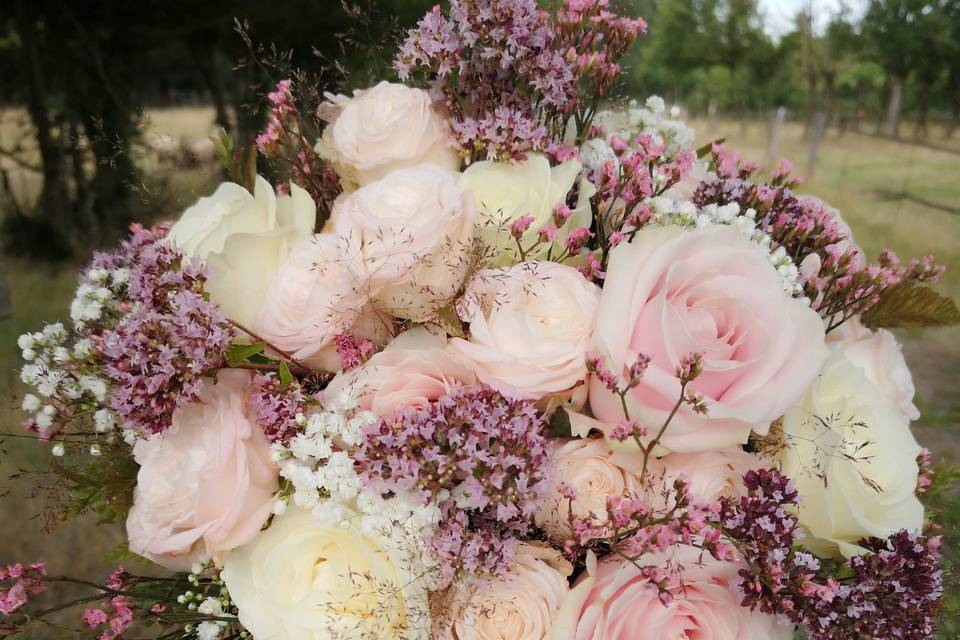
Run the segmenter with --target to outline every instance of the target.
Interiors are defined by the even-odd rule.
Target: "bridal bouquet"
[[[887,330],[956,323],[960,313],[929,286],[943,273],[929,257],[905,263],[888,251],[869,264],[838,212],[819,200],[798,195],[786,162],[766,175],[719,142],[694,149],[692,131],[658,98],[624,104],[614,100],[620,57],[645,29],[644,21],[615,14],[605,0],[567,0],[548,13],[531,0],[453,0],[447,12],[436,6],[407,34],[394,63],[400,80],[322,99],[322,131],[312,135],[297,78],[281,81],[269,95],[269,123],[251,150],[220,146],[233,178],[169,223],[137,227],[117,249],[97,254],[81,274],[69,321],[22,336],[25,427],[52,445],[54,467],[74,507],[125,525],[130,551],[161,566],[147,576],[118,568],[101,584],[50,575],[43,562],[0,569],[0,605],[7,634],[52,625],[36,596],[59,582],[85,585],[73,631],[106,640],[152,631],[155,638],[298,640],[337,638],[624,640],[628,638],[809,639],[931,638],[942,591],[937,532],[918,498],[934,481],[929,456],[910,434],[914,389],[896,338]],[[292,179],[272,184],[256,172],[257,157]]]

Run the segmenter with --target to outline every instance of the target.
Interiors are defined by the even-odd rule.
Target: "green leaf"
[[[960,323],[960,310],[952,299],[942,296],[930,287],[901,283],[882,291],[879,301],[862,314],[862,323],[869,328],[897,328],[912,329],[928,327],[949,326]]]
[[[224,128],[220,127],[212,137],[217,155],[224,169],[229,172],[233,153],[233,138],[226,132]]]
[[[281,389],[285,389],[294,381],[294,377],[286,361],[280,361],[279,366],[279,376],[281,385]]]
[[[717,145],[722,144],[726,141],[726,138],[720,138],[718,139],[707,143],[700,147],[696,150],[696,154],[698,159],[702,159],[711,153],[713,145]]]
[[[226,354],[227,364],[231,367],[235,367],[254,356],[263,352],[266,346],[264,342],[258,342],[250,344],[237,344],[233,345],[227,349]]]

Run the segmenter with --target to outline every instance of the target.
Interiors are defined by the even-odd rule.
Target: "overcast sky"
[[[867,5],[867,0],[759,0],[760,9],[766,19],[767,28],[773,35],[777,37],[793,29],[794,17],[798,10],[812,5],[815,18],[815,29],[820,30],[838,10],[842,5],[846,5],[850,11],[851,17],[858,20],[863,14]]]

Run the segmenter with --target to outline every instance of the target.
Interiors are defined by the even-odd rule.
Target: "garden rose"
[[[358,638],[405,638],[407,615],[400,572],[378,541],[369,537],[356,528],[354,514],[347,512],[344,520],[349,526],[321,526],[309,511],[291,506],[283,515],[276,517],[269,528],[246,545],[232,552],[227,558],[221,575],[237,608],[240,622],[256,640],[278,639],[289,640],[324,640],[344,636]]]
[[[316,207],[308,193],[294,184],[290,183],[290,195],[277,197],[269,183],[257,175],[254,195],[236,183],[222,183],[213,195],[201,199],[185,211],[170,230],[168,236],[182,252],[206,260],[209,270],[206,288],[212,299],[229,319],[251,328],[264,303],[267,290],[274,276],[290,249],[298,240],[312,235],[316,217]]]
[[[479,380],[507,395],[524,399],[538,399],[548,394],[564,392],[582,383],[587,375],[585,358],[595,326],[600,289],[574,268],[553,262],[526,262],[512,267],[480,271],[471,282],[459,311],[462,319],[470,324],[470,340],[454,338],[449,347],[471,363]]]
[[[445,335],[420,325],[400,334],[381,351],[375,354],[362,366],[352,371],[342,373],[333,379],[324,392],[324,397],[333,398],[348,389],[357,394],[359,406],[380,416],[386,415],[406,406],[423,407],[449,393],[458,385],[471,386],[477,381],[474,373],[464,362],[447,351]]]
[[[247,415],[245,395],[250,383],[250,372],[236,370],[220,370],[215,383],[207,382],[197,401],[175,411],[171,428],[163,434],[138,440],[133,450],[139,469],[132,507],[126,525],[131,550],[173,570],[187,570],[198,561],[211,559],[220,566],[226,553],[254,538],[269,518],[278,484],[277,470],[271,459],[270,446],[260,429]]]
[[[625,377],[640,353],[652,359],[639,385],[629,392],[626,399],[631,418],[658,429],[681,394],[675,371],[682,358],[696,351],[703,355],[703,373],[691,385],[707,402],[708,415],[695,414],[686,404],[680,408],[661,441],[668,450],[686,452],[723,448],[745,443],[751,430],[764,435],[770,424],[798,400],[813,379],[827,353],[822,320],[809,307],[783,292],[781,279],[766,252],[731,227],[719,226],[689,230],[674,226],[643,230],[632,242],[621,244],[612,251],[598,314],[594,345],[610,370]],[[624,418],[619,398],[595,378],[590,387],[590,406],[597,419],[614,425]]]
[[[858,319],[850,319],[828,337],[838,339],[844,343],[844,353],[847,359],[862,369],[870,382],[901,410],[903,414],[911,420],[917,420],[921,415],[913,401],[915,390],[912,375],[902,354],[901,347],[892,333],[883,329],[873,331],[862,326]]]
[[[475,162],[466,169],[460,179],[461,186],[472,193],[478,212],[477,224],[479,233],[486,246],[491,247],[497,256],[496,267],[512,264],[520,259],[520,253],[510,231],[511,223],[524,216],[533,216],[532,222],[522,235],[520,242],[526,248],[532,246],[543,228],[553,223],[553,214],[556,206],[564,203],[582,168],[578,161],[569,160],[552,168],[546,156],[530,153],[521,163],[507,163],[492,161]],[[585,179],[580,182],[578,201],[569,218],[559,231],[554,244],[559,254],[570,231],[577,228],[589,227],[592,215],[589,202],[596,189]],[[545,256],[551,244],[547,243],[528,253],[526,258],[537,258]]]
[[[541,640],[548,638],[553,621],[569,589],[567,579],[574,569],[557,550],[534,543],[519,543],[516,550],[516,556],[506,577],[489,583],[464,583],[454,597],[454,621],[440,632],[439,638],[454,640]]]
[[[572,512],[574,517],[591,520],[598,524],[606,522],[607,499],[627,495],[638,497],[640,493],[640,484],[631,472],[624,469],[624,461],[639,472],[643,457],[639,454],[615,454],[603,438],[582,439],[577,438],[568,441],[557,447],[551,456],[553,467],[550,486],[541,507],[536,515],[536,524],[555,540],[564,540],[571,534],[569,515],[571,511],[570,500],[561,493],[561,484],[575,491],[575,498],[572,503]]]
[[[747,494],[742,480],[745,473],[752,469],[766,468],[771,465],[755,455],[744,451],[738,446],[723,449],[690,453],[671,453],[657,460],[656,469],[663,471],[669,484],[673,479],[683,477],[689,484],[690,494],[703,502],[711,502],[723,497],[735,497]],[[627,466],[628,470],[637,471]]]
[[[333,163],[336,170],[348,187],[365,185],[384,176],[391,171],[428,162],[452,171],[459,169],[460,158],[448,140],[447,125],[442,117],[433,110],[430,97],[426,91],[401,84],[383,81],[371,88],[354,92],[352,97],[342,95],[328,96],[332,101],[328,109],[333,115],[333,120],[326,128],[317,146],[318,153]]]
[[[740,606],[741,597],[737,590],[739,563],[714,560],[707,554],[692,546],[681,546],[668,556],[643,556],[637,563],[641,565],[665,566],[668,560],[682,566],[682,585],[678,585],[669,604],[664,605],[658,597],[657,589],[648,583],[636,565],[618,556],[609,556],[598,563],[592,556],[588,560],[587,571],[580,577],[564,602],[553,626],[550,640],[626,640],[638,637],[664,639],[696,638],[700,640],[790,640],[793,636],[792,626],[779,623],[775,617]]]
[[[909,429],[909,420],[894,403],[873,385],[863,369],[855,365],[846,355],[848,345],[837,345],[804,399],[784,415],[782,426],[783,443],[780,461],[782,471],[795,482],[800,498],[797,516],[810,535],[803,542],[816,552],[825,553],[838,550],[845,555],[855,554],[857,540],[871,536],[884,538],[901,529],[917,532],[923,525],[924,509],[915,494],[918,472],[917,457],[921,450]]]
[[[371,296],[378,308],[398,317],[418,321],[428,320],[457,293],[468,269],[475,211],[470,197],[457,186],[456,174],[430,165],[421,165],[412,168],[398,170],[338,200],[332,212],[334,230],[348,240],[348,251],[363,273]]]
[[[306,364],[330,371],[339,369],[339,361],[333,341],[335,335],[349,331],[367,303],[365,292],[344,253],[345,240],[330,234],[318,234],[299,241],[292,249],[268,288],[263,308],[259,312],[255,326],[258,334],[275,346],[288,352]]]

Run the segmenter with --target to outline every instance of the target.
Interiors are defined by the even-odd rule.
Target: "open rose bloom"
[[[309,103],[294,80],[283,80],[268,95],[268,122],[256,148],[286,180],[273,185],[248,169],[165,224],[131,227],[131,237],[84,268],[68,321],[21,336],[24,426],[54,447],[57,502],[124,528],[128,551],[160,566],[129,562],[89,589],[77,621],[95,638],[114,640],[137,628],[159,638],[285,640],[787,640],[799,633],[812,640],[933,638],[943,587],[938,538],[923,496],[935,480],[932,462],[910,431],[919,414],[913,381],[893,328],[954,323],[960,312],[930,287],[943,272],[928,258],[903,263],[888,251],[871,265],[836,209],[793,192],[798,183],[782,165],[768,176],[721,144],[698,148],[693,133],[660,98],[619,102],[613,93],[622,55],[646,27],[642,19],[618,14],[607,0],[565,0],[547,11],[532,0],[456,0],[433,9],[408,33],[394,63],[400,78]],[[0,628],[20,632],[44,622],[34,596],[64,580],[41,563],[0,566]]]

